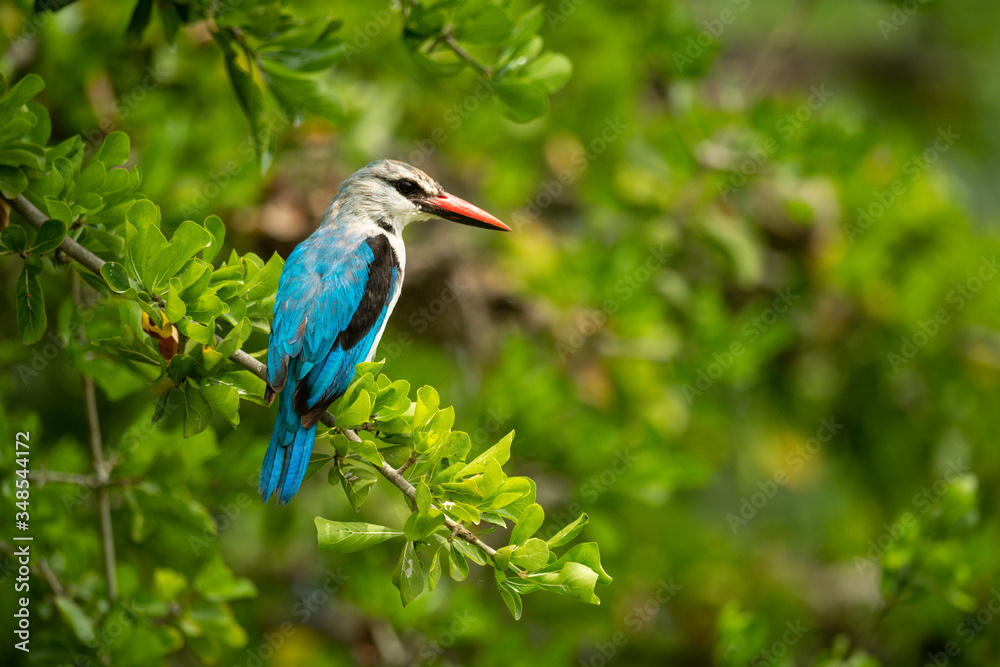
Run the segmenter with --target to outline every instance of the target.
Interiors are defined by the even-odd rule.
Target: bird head
[[[487,212],[458,197],[445,192],[440,185],[420,169],[399,161],[383,159],[371,163],[356,172],[342,184],[329,215],[332,219],[345,208],[353,213],[362,213],[393,226],[398,231],[411,222],[437,217],[480,228],[510,231],[509,227]]]

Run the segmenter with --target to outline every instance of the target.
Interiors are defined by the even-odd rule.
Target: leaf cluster
[[[521,595],[544,589],[587,603],[599,604],[594,585],[612,582],[601,565],[597,543],[577,544],[560,555],[555,551],[572,541],[588,521],[584,513],[544,541],[534,536],[544,522],[544,509],[535,502],[536,484],[528,477],[506,475],[502,467],[509,462],[513,431],[470,461],[471,439],[466,432],[451,430],[456,416],[452,407],[441,407],[438,392],[427,385],[417,390],[415,402],[408,399],[409,385],[404,381],[393,382],[380,373],[384,361],[358,364],[356,376],[342,398],[333,407],[338,427],[328,432],[333,451],[315,451],[306,474],[314,474],[330,462],[329,482],[342,485],[351,504],[359,509],[376,479],[365,464],[376,466],[399,465],[412,489],[411,513],[399,530],[367,523],[333,521],[315,517],[320,547],[340,553],[356,552],[398,536],[406,540],[392,579],[405,606],[425,590],[434,590],[445,570],[457,582],[467,578],[470,562],[493,568],[499,593],[515,619],[521,616]],[[469,526],[484,526],[479,536],[512,527],[507,545],[494,551],[465,528]],[[360,441],[353,441],[343,435],[342,428],[358,429]]]

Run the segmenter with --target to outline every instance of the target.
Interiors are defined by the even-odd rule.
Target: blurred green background
[[[156,20],[139,43],[123,39],[132,7],[80,0],[25,35],[25,3],[0,2],[5,45],[0,64],[11,81],[36,71],[48,84],[37,100],[50,110],[55,141],[79,132],[91,146],[113,129],[129,133],[146,194],[161,206],[166,226],[216,213],[225,221],[232,248],[284,256],[315,227],[342,179],[381,156],[406,160],[515,227],[514,234],[492,235],[432,222],[409,228],[406,286],[380,346],[390,377],[436,386],[479,451],[514,428],[513,471],[534,477],[550,526],[587,512],[586,538],[600,543],[605,567],[616,578],[597,608],[542,594],[528,596],[520,622],[511,619],[483,567],[462,584],[446,581],[404,610],[388,577],[396,553],[377,548],[346,556],[317,551],[313,516],[398,525],[394,490],[382,481],[359,516],[321,474],[309,480],[289,507],[263,506],[255,492],[274,411],[245,403],[237,430],[224,423],[185,441],[175,420],[148,425],[159,390],[123,368],[98,366],[99,404],[107,447],[170,467],[171,481],[189,487],[191,506],[159,508],[138,528],[124,495],[113,499],[122,591],[144,587],[157,566],[194,576],[210,547],[260,591],[257,597],[233,600],[229,640],[205,653],[186,647],[164,658],[169,664],[300,665],[992,665],[1000,654],[998,506],[1000,397],[1000,188],[1000,4],[983,0],[881,2],[872,0],[745,0],[695,1],[547,0],[542,37],[573,62],[573,75],[542,118],[523,125],[507,120],[493,100],[477,97],[474,71],[444,77],[418,68],[400,40],[400,12],[384,2],[288,1],[298,15],[342,18],[341,38],[355,47],[328,75],[345,108],[342,123],[313,118],[279,131],[274,164],[263,177],[248,146],[248,128],[206,27],[186,26],[169,47]],[[34,467],[86,473],[89,459],[78,374],[67,352],[18,343],[12,305],[17,272],[0,263],[0,339],[4,496],[10,497],[12,433],[32,428]],[[49,532],[36,546],[85,598],[100,574],[99,537],[94,499],[51,484],[35,492],[33,520]],[[63,664],[74,642],[41,601],[36,635],[56,648],[31,654],[32,664]],[[176,527],[210,516],[219,530],[193,542]],[[9,569],[0,600],[14,604]],[[4,641],[4,661],[24,660]],[[18,371],[42,356],[37,375]]]

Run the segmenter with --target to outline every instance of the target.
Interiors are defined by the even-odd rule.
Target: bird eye
[[[402,195],[407,196],[414,194],[418,188],[417,184],[413,180],[407,179],[403,179],[396,182],[396,188]]]

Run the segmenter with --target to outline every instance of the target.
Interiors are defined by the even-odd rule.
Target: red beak
[[[422,209],[439,217],[466,225],[487,229],[496,229],[506,231],[512,230],[501,221],[487,212],[456,196],[443,192],[441,194],[423,199],[421,201]]]

